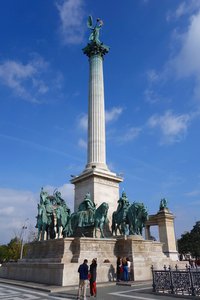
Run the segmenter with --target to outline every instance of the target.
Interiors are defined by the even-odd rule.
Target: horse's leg
[[[57,217],[54,223],[53,221],[52,232],[53,230],[52,235],[52,237],[53,235],[55,239],[60,237],[59,226],[58,220]]]
[[[60,225],[58,221],[58,218],[57,221],[56,228],[54,225],[55,237],[56,238],[60,238]]]
[[[40,232],[40,237],[41,235],[40,240],[42,240],[43,242],[44,238],[44,231],[45,233],[44,225],[43,225]]]
[[[117,235],[118,230],[120,235],[121,235],[121,231],[120,224],[116,224],[116,237]]]
[[[116,236],[116,224],[114,223],[112,223],[112,235],[115,234]]]
[[[118,223],[116,226],[116,236],[117,234],[117,229],[119,232],[119,234],[121,234],[120,225]]]
[[[41,240],[40,239],[40,229],[38,228],[38,229],[37,241]]]
[[[97,228],[98,226],[97,219],[94,224],[94,235],[96,239],[97,237]]]
[[[97,227],[95,225],[95,238],[97,238]]]
[[[49,240],[50,238],[50,227],[51,226],[47,225],[46,230],[46,240]]]
[[[104,237],[103,227],[103,223],[102,221],[99,225],[101,236],[99,237],[104,238],[105,236]]]
[[[61,238],[62,226],[59,226],[58,237],[59,238]]]
[[[113,214],[112,217],[112,228],[111,226],[112,230],[112,236],[115,231],[116,224],[115,219]]]
[[[117,229],[117,224],[115,224],[115,229],[114,227],[115,235],[116,237],[117,235],[117,231],[118,227]]]

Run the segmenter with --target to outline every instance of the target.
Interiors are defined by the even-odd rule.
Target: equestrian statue
[[[91,199],[90,193],[87,193],[84,198],[83,202],[81,202],[78,208],[78,211],[72,214],[70,218],[70,224],[69,226],[72,236],[75,236],[80,235],[81,229],[82,231],[82,236],[84,236],[84,232],[94,231],[94,236],[97,237],[97,231],[99,228],[101,235],[102,239],[103,238],[105,237],[104,232],[104,225],[108,222],[107,217],[108,210],[109,206],[106,202],[103,202],[97,209],[95,204]]]
[[[86,229],[92,228],[93,235],[97,238],[97,231],[100,230],[101,238],[105,237],[104,230],[104,226],[108,221],[107,217],[108,209],[108,204],[104,201],[97,209],[94,202],[93,202],[89,193],[86,194],[83,201],[79,204],[78,211],[71,214],[71,212],[65,201],[62,197],[60,192],[56,189],[52,195],[49,195],[42,187],[40,194],[40,202],[38,205],[38,211],[36,228],[38,229],[37,239],[38,241],[48,239],[63,238],[77,236],[77,231],[81,232],[85,232],[85,228]]]
[[[40,193],[40,202],[38,205],[38,211],[36,228],[38,228],[38,233],[37,238],[38,240],[51,239],[69,236],[71,234],[67,230],[67,225],[69,221],[70,214],[70,210],[62,197],[60,192],[56,189],[53,194],[54,195],[49,195],[48,192],[44,191],[43,186]]]
[[[113,211],[112,220],[112,234],[115,234],[116,237],[119,230],[120,235],[142,235],[142,231],[148,218],[148,213],[143,203],[133,202],[131,205],[129,202],[125,192],[123,190],[122,195],[118,201],[118,205],[117,209],[114,213]]]

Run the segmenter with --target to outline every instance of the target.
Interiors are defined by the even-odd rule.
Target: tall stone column
[[[89,58],[89,88],[88,111],[88,149],[87,162],[86,169],[91,168],[97,168],[101,169],[108,170],[106,163],[106,153],[105,130],[105,116],[104,93],[103,66],[103,58],[106,53],[108,53],[109,49],[107,46],[94,42],[87,45],[83,50],[84,54],[86,54]]]
[[[75,187],[75,198],[74,209],[76,212],[80,204],[84,200],[84,196],[89,192],[92,200],[95,203],[96,207],[100,206],[105,201],[109,206],[108,215],[109,225],[107,229],[107,233],[110,234],[110,229],[112,222],[112,214],[117,208],[119,197],[119,183],[123,181],[122,178],[109,170],[106,163],[106,149],[105,126],[105,113],[104,94],[103,61],[104,57],[109,51],[109,47],[99,41],[99,31],[102,25],[101,20],[97,19],[97,23],[94,28],[89,21],[89,28],[93,30],[89,39],[90,41],[83,50],[83,52],[89,59],[89,84],[88,107],[88,138],[87,161],[86,167],[80,175],[74,177],[71,181]]]

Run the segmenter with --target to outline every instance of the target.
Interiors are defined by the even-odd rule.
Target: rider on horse
[[[94,215],[96,210],[96,206],[92,200],[91,199],[90,193],[88,192],[85,196],[84,200],[83,201],[79,206],[78,209],[79,223],[78,225],[79,227],[93,225],[94,223]]]
[[[122,195],[118,201],[118,205],[117,209],[116,214],[122,213],[123,214],[123,218],[127,217],[126,216],[127,211],[130,205],[130,204],[127,197],[125,192],[123,190]]]

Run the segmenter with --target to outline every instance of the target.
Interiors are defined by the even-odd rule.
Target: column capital
[[[94,55],[100,55],[102,57],[107,53],[109,52],[110,48],[102,43],[90,42],[92,43],[88,43],[86,47],[82,49],[84,54],[85,54],[89,57],[93,56]]]

